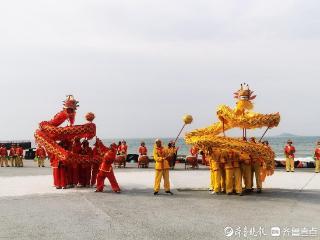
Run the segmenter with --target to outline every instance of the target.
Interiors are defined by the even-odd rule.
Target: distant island
[[[301,138],[306,137],[320,137],[320,136],[315,135],[311,136],[313,135],[305,136],[301,135],[297,135],[289,133],[281,133],[283,134],[273,136],[273,137],[282,138],[296,138],[303,137]]]
[[[302,137],[299,135],[292,134],[290,133],[283,133],[274,137],[284,137],[289,138],[298,137]]]

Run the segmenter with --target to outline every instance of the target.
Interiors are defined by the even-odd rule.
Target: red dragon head
[[[67,114],[70,122],[72,126],[74,124],[76,111],[79,106],[79,101],[75,100],[73,96],[74,95],[67,95],[67,99],[64,101],[63,102],[63,107]]]

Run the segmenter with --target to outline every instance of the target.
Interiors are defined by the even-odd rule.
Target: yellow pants
[[[294,158],[286,158],[286,171],[288,172],[292,171],[290,172],[293,172],[295,167],[294,166]]]
[[[212,170],[210,170],[210,190],[214,190],[214,181],[215,183],[214,178],[214,171]]]
[[[164,187],[165,191],[170,191],[170,185],[169,174],[169,170],[155,170],[155,177],[154,192],[159,192],[160,188],[161,180],[163,176],[164,182]]]
[[[252,179],[251,164],[242,164],[242,174],[245,186],[246,191],[247,190],[250,190],[252,187]]]
[[[320,160],[316,160],[315,163],[315,172],[318,173],[320,172]]]
[[[45,159],[43,158],[38,158],[38,167],[43,166],[44,168],[44,163]]]
[[[214,170],[214,186],[213,191],[217,193],[221,192],[221,169],[216,169],[218,170]]]
[[[7,168],[9,166],[7,157],[1,157],[0,160],[1,167],[3,167],[5,165]]]
[[[225,187],[226,193],[233,193],[234,179],[233,180],[234,173],[234,169],[232,168],[229,168],[225,169]]]
[[[262,182],[260,177],[260,173],[261,163],[259,162],[254,162],[252,165],[251,172],[252,170],[251,181],[252,186],[251,184],[252,188],[253,186],[253,177],[255,177],[256,181],[256,188],[258,189],[262,189]]]
[[[226,174],[225,169],[221,169],[221,177],[220,181],[221,187],[221,191],[224,192],[226,191]]]
[[[235,167],[233,171],[234,177],[234,188],[237,194],[238,193],[242,193],[242,177],[241,168],[239,167]]]
[[[23,158],[21,157],[17,157],[16,160],[16,166],[19,167],[23,167]]]
[[[14,167],[16,167],[17,166],[16,157],[10,157],[11,166]]]

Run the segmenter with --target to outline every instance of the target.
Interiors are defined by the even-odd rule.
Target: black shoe
[[[62,189],[62,187],[56,187],[56,189]]]
[[[171,195],[175,195],[170,191],[169,191],[164,192]]]
[[[236,193],[236,195],[241,196],[243,196],[243,193]]]
[[[250,194],[252,192],[251,189],[246,189],[243,191],[247,194]]]
[[[257,192],[258,194],[262,193],[262,189],[258,189]]]
[[[233,193],[232,192],[228,192],[228,193],[225,194],[227,195],[233,195]]]
[[[154,195],[158,195],[160,193],[158,192],[154,192]]]

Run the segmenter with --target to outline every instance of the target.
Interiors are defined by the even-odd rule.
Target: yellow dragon
[[[252,111],[253,107],[252,100],[256,98],[256,97],[250,89],[248,84],[241,84],[241,88],[234,95],[237,100],[236,107],[233,109],[225,105],[219,106],[217,110],[218,122],[206,128],[198,129],[186,134],[185,138],[186,144],[194,145],[206,152],[209,156],[215,149],[231,151],[230,150],[240,153],[243,152],[249,153],[252,157],[259,158],[264,164],[264,171],[263,175],[272,175],[274,171],[274,161],[275,155],[271,148],[267,147],[260,142],[256,143],[249,142],[244,140],[246,136],[246,129],[253,129],[265,127],[269,129],[278,126],[280,122],[280,113],[270,114],[260,114]],[[233,138],[225,136],[225,131],[232,129],[233,128],[239,128],[243,129],[243,138]]]

